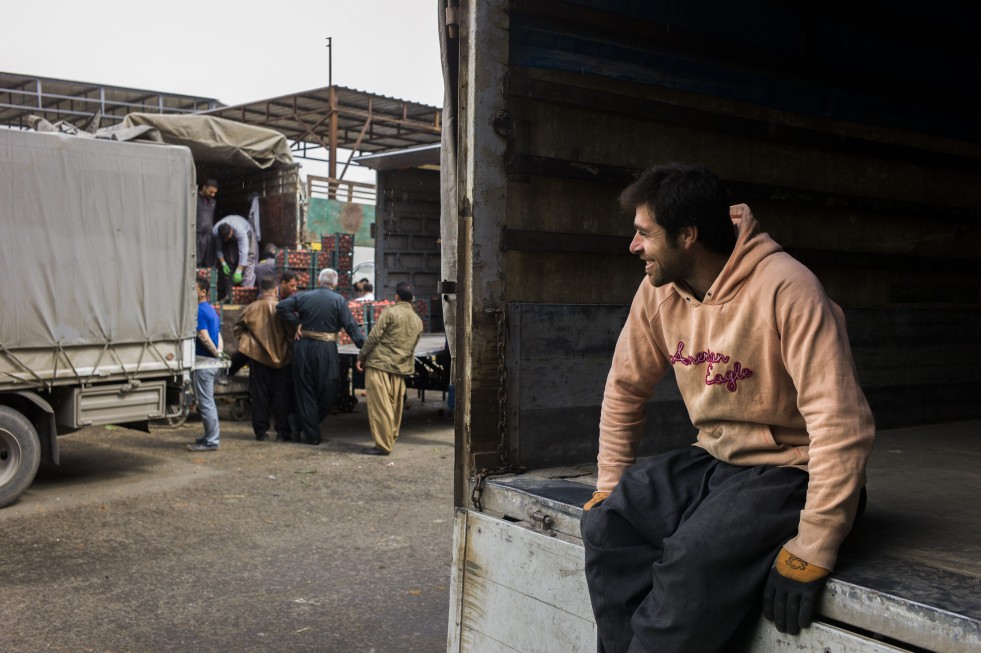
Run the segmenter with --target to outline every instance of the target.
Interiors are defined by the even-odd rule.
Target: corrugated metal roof
[[[225,107],[215,99],[104,85],[93,83],[0,72],[0,124],[16,127],[28,127],[28,116],[37,115],[51,122],[66,121],[80,128],[88,128],[95,115],[101,119],[94,127],[107,127],[119,122],[129,113],[187,114],[202,113],[276,130],[293,143],[329,148],[332,115],[336,115],[337,147],[361,154],[383,153],[439,143],[441,127],[441,108],[334,85],[333,111],[328,87]]]
[[[332,112],[329,86],[280,97],[210,110],[209,114],[249,124],[272,128],[284,134],[290,141],[310,143],[317,146],[329,147],[331,115],[337,113],[337,147],[367,154],[397,150],[440,142],[441,108],[334,85],[335,98]]]
[[[97,127],[117,124],[126,114],[139,112],[148,113],[183,114],[202,112],[222,105],[215,99],[104,85],[92,83],[0,72],[0,124],[16,127],[28,127],[27,116],[36,115],[54,123],[62,120],[85,129],[97,114],[101,118]]]

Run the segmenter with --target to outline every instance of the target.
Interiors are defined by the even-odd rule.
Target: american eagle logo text
[[[734,392],[737,387],[737,381],[748,378],[754,374],[750,368],[744,368],[739,362],[735,362],[731,369],[726,370],[724,374],[717,373],[713,375],[715,364],[728,364],[730,357],[726,355],[708,350],[697,353],[691,356],[683,355],[684,342],[679,341],[675,354],[669,359],[672,364],[680,363],[686,366],[707,364],[705,379],[706,385],[724,385],[729,391]]]

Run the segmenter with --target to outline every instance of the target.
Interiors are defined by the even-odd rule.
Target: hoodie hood
[[[730,206],[730,216],[738,234],[734,249],[725,266],[709,290],[703,303],[710,304],[721,304],[732,300],[760,262],[768,256],[784,251],[781,246],[763,231],[746,204]]]

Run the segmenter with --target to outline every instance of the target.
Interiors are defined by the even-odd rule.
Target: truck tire
[[[0,508],[10,505],[28,488],[33,481],[39,466],[41,455],[40,440],[35,428],[27,418],[19,412],[5,406],[0,406]]]
[[[230,409],[230,415],[232,420],[237,421],[245,421],[251,419],[251,403],[249,399],[243,397],[235,400]]]
[[[182,426],[186,421],[189,415],[190,410],[190,406],[185,404],[173,413],[167,413],[162,421],[165,426],[171,428],[176,428]]]

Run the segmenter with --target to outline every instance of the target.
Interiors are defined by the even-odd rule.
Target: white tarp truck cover
[[[45,387],[82,380],[131,379],[145,373],[188,369],[193,363],[193,342],[196,318],[194,289],[194,198],[195,170],[190,152],[186,147],[124,143],[65,135],[0,129],[0,310],[0,390],[13,387]]]

